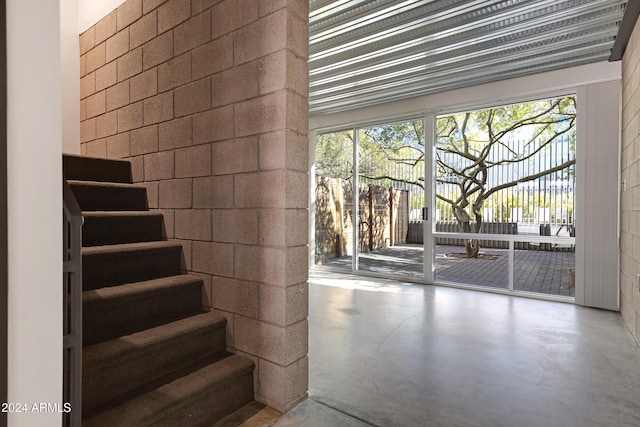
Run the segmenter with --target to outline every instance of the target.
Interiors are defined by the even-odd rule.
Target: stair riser
[[[130,163],[126,161],[112,160],[70,156],[63,156],[63,169],[66,179],[71,180],[99,181],[106,182],[131,183],[132,176]]]
[[[162,415],[157,417],[151,425],[158,427],[189,426],[209,426],[239,409],[253,400],[253,372],[249,371],[241,376],[237,376],[226,381],[215,384],[199,399],[189,400],[185,406],[178,408],[168,408]]]
[[[200,281],[157,292],[149,292],[142,295],[128,296],[109,299],[92,299],[87,302],[83,302],[83,340],[85,345],[101,342],[148,328],[160,325],[170,320],[202,312],[202,282]]]
[[[119,357],[89,357],[85,354],[83,358],[83,412],[92,413],[94,409],[108,402],[119,395],[124,394],[202,359],[213,356],[225,350],[225,328],[223,323],[221,327],[210,327],[204,330],[199,330],[144,347],[133,347]]]
[[[70,185],[82,211],[144,211],[148,209],[146,193],[146,189],[142,187],[117,187],[82,185],[71,183]]]
[[[105,411],[96,416],[83,421],[83,427],[111,427],[115,425],[122,427],[157,426],[195,426],[209,427],[253,400],[253,378],[254,364],[247,359],[226,354],[216,361],[204,360],[202,365],[195,370],[166,381],[143,394]]]
[[[83,290],[88,290],[125,283],[129,283],[181,274],[181,250],[149,252],[138,252],[114,255],[83,255]]]
[[[83,228],[83,247],[125,243],[144,242],[162,240],[163,236],[163,220],[161,215],[145,217],[136,216],[122,217],[98,217],[86,216]]]

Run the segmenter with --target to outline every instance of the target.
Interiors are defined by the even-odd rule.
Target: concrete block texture
[[[286,412],[302,400],[307,397],[308,381],[308,358],[306,356],[287,366],[276,364],[264,359],[259,359],[258,370],[258,383],[256,393],[256,399],[282,412]]]
[[[306,319],[288,327],[281,327],[254,319],[237,315],[234,322],[234,342],[237,349],[243,352],[254,355],[273,363],[283,366],[287,366],[306,356],[308,349],[308,325]]]
[[[134,180],[148,188],[149,209],[158,209],[165,215],[166,237],[181,243],[184,254],[182,269],[202,276],[205,281],[203,304],[226,316],[229,348],[256,361],[255,395],[258,400],[284,412],[307,395],[308,239],[308,0],[126,0],[118,8],[80,36],[81,92],[81,153],[131,160]],[[627,306],[634,307],[633,294]]]
[[[176,27],[174,31],[174,53],[177,55],[186,52],[211,40],[211,14],[209,10],[206,11],[194,16],[190,19]]]
[[[145,99],[143,102],[143,124],[146,126],[167,121],[173,119],[174,115],[173,93],[164,93]]]
[[[127,53],[130,49],[130,33],[127,27],[126,29],[114,35],[106,40],[106,51],[105,53],[107,62],[110,62],[118,58]]]
[[[100,91],[116,84],[117,82],[117,63],[113,61],[95,71],[95,90]]]
[[[637,275],[640,271],[640,228],[637,223],[640,215],[640,199],[638,191],[638,166],[640,159],[640,140],[637,136],[638,122],[640,107],[640,29],[635,28],[630,39],[622,61],[622,124],[623,128],[622,135],[621,178],[626,181],[627,187],[621,194],[621,225],[620,270],[621,284],[620,307],[622,318],[636,340],[640,343],[640,292],[637,286]]]
[[[86,72],[89,73],[105,65],[106,61],[106,52],[105,43],[103,42],[92,49],[86,53]]]
[[[159,128],[159,149],[163,151],[192,145],[192,136],[193,130],[192,117],[190,116],[189,116],[160,123]]]
[[[158,93],[158,89],[157,68],[153,68],[138,75],[130,79],[130,101],[135,102],[155,95]]]
[[[169,0],[158,8],[158,33],[162,33],[174,27],[180,23],[183,22],[189,18],[191,14],[191,0]]]
[[[200,145],[191,147],[179,149],[175,150],[175,173],[177,178],[205,176],[211,175],[211,145]]]
[[[142,0],[128,0],[123,3],[116,9],[117,15],[117,30],[120,31],[126,27],[134,22],[142,16]]]
[[[143,52],[141,46],[129,52],[121,57],[117,59],[118,79],[119,82],[124,81],[141,72],[143,67],[142,56]]]
[[[96,128],[96,138],[103,138],[109,136],[116,135],[118,131],[117,112],[113,111],[106,114],[101,115],[97,117]]]
[[[176,238],[180,239],[196,241],[211,241],[211,211],[203,209],[202,210],[188,209],[177,209],[175,212],[175,234]]]
[[[193,205],[192,193],[193,183],[191,179],[179,179],[175,180],[162,181],[160,184],[159,204],[160,208],[190,209]],[[146,174],[145,175],[145,179],[147,179]]]
[[[107,110],[111,111],[129,104],[130,99],[129,94],[129,82],[130,81],[126,80],[118,84],[107,89]]]
[[[129,44],[131,48],[135,48],[151,40],[157,36],[158,30],[157,11],[153,11],[131,25],[130,32]]]
[[[212,162],[213,164],[212,171],[214,175],[223,174],[221,175],[249,172],[254,172],[258,170],[258,138],[254,136],[253,137],[241,138],[230,140],[217,142],[212,145]],[[238,152],[244,153],[238,157]]]
[[[190,82],[191,80],[191,60],[192,56],[190,51],[163,64],[158,67],[158,87],[160,92],[164,92],[171,89],[181,86]]]
[[[259,285],[254,282],[249,282],[216,276],[213,276],[211,294],[213,308],[239,314],[246,317],[254,318],[258,318],[259,294]]]

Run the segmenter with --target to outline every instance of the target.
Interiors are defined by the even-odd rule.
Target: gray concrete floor
[[[521,427],[588,426],[640,426],[640,349],[622,322],[618,313],[580,307],[569,304],[442,287],[404,284],[387,280],[367,278],[315,269],[310,274],[309,358],[310,362],[309,398],[275,423],[277,427],[424,426],[516,426]]]

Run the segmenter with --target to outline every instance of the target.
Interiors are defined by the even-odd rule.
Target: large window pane
[[[316,166],[315,191],[315,263],[352,270],[351,258],[352,254],[353,228],[352,211],[353,201],[353,132],[348,131],[321,135],[316,138],[315,149]]]
[[[464,249],[463,242],[458,239],[435,239],[443,243],[436,243],[436,259],[435,280],[441,282],[475,285],[507,289],[509,284],[508,242],[500,241],[487,242],[483,241],[483,250],[474,258],[468,258]]]
[[[543,243],[539,244],[517,242],[517,246],[523,248],[515,250],[514,275],[514,289],[518,291],[524,291],[574,297],[575,293],[575,253],[573,245],[567,245]]]
[[[411,238],[416,234],[409,230],[422,225],[421,213],[424,206],[424,129],[423,120],[359,129],[359,225],[358,264],[360,270],[415,277],[423,277],[423,254],[422,239]]]
[[[438,117],[436,124],[436,233],[503,234],[527,236],[574,237],[576,104],[575,95],[455,114]],[[573,295],[573,290],[560,283],[561,275],[549,273],[555,264],[555,260],[572,258],[573,245],[563,249],[563,255],[551,255],[557,245],[553,243],[532,244],[516,242],[517,251],[514,280],[514,290],[532,290],[560,295]],[[440,236],[435,240],[439,245],[455,245],[467,260],[485,258],[491,253],[502,253],[502,260],[507,260],[507,243],[475,238],[463,239],[448,239]],[[471,261],[455,263],[444,256],[440,247],[437,257],[436,280],[457,281],[466,279],[465,273],[457,273],[458,279],[452,280],[446,266],[455,264],[457,270],[472,268],[476,265]],[[474,285],[488,280],[495,281],[493,276],[479,276]],[[534,274],[532,265],[541,270],[539,275]],[[501,285],[508,284],[508,278]]]

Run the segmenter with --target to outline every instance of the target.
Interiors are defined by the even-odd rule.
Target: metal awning
[[[607,60],[610,54],[627,1],[615,0],[504,0],[310,0],[310,115],[334,113],[376,104],[531,74]]]

